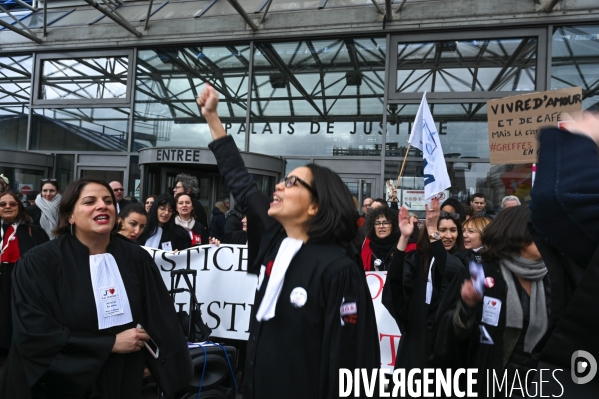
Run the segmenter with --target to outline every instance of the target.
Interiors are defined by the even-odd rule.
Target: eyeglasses
[[[284,183],[285,187],[289,188],[293,186],[296,182],[298,182],[309,190],[315,198],[318,198],[318,195],[315,189],[304,181],[298,177],[294,176],[288,176],[284,178],[278,183]]]
[[[384,226],[385,227],[390,225],[392,223],[389,221],[378,221],[373,224],[378,227],[380,226]]]
[[[41,179],[42,184],[43,183],[50,182],[55,182],[58,180],[56,179]]]
[[[117,191],[124,191],[124,189],[122,188],[116,188],[112,190],[116,192]]]
[[[18,203],[14,201],[6,202],[2,201],[4,202],[0,202],[0,208],[4,208],[8,206],[9,207],[15,207],[19,204]]]
[[[460,219],[460,215],[458,213],[452,212],[441,211],[440,214],[441,217],[450,217],[453,219],[458,220]]]

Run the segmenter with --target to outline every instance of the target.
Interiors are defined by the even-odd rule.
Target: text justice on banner
[[[160,270],[167,289],[171,287],[170,271],[181,269],[194,269],[198,271],[197,278],[196,295],[204,322],[212,329],[214,337],[247,340],[249,335],[249,324],[258,277],[247,273],[247,245],[222,245],[221,246],[207,245],[194,247],[177,253],[144,247],[152,256]],[[401,335],[396,323],[382,304],[381,299],[387,272],[367,272],[366,279],[371,293],[376,315],[381,353],[381,368],[392,368],[395,362],[396,349]],[[178,310],[180,305],[185,311],[190,300],[187,292],[176,295],[175,302]],[[186,288],[182,279],[177,288]]]

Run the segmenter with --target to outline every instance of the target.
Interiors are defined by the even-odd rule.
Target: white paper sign
[[[220,244],[222,246],[206,245],[195,247],[175,253],[144,247],[153,257],[160,270],[167,289],[171,288],[171,270],[188,269],[197,270],[196,287],[196,294],[204,322],[213,330],[212,337],[248,340],[250,316],[259,277],[247,273],[247,261],[248,251],[245,245]],[[381,368],[393,368],[398,344],[401,335],[395,321],[381,303],[382,292],[386,277],[386,272],[367,272],[366,276],[376,314],[381,354]],[[175,296],[175,304],[177,311],[181,305],[184,310],[188,310],[189,296],[186,292]],[[187,288],[182,277],[175,288]]]

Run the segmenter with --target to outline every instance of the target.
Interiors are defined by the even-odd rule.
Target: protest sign
[[[152,256],[160,270],[167,289],[171,288],[171,270],[192,269],[197,270],[197,279],[196,294],[204,322],[213,330],[212,337],[247,340],[249,336],[249,324],[258,277],[247,273],[247,245],[228,245],[221,244],[221,246],[207,245],[195,247],[175,253],[144,247]],[[366,278],[374,305],[378,328],[381,353],[381,368],[393,368],[400,333],[396,323],[381,302],[382,294],[387,272],[367,272]],[[175,306],[188,311],[189,296],[186,292],[176,295]],[[187,288],[181,279],[179,286],[173,288]]]
[[[557,126],[562,119],[562,112],[573,113],[582,112],[582,91],[580,87],[542,92],[487,101],[488,126],[490,158],[490,164],[514,164],[537,163],[538,143],[537,136],[542,128],[548,126]]]

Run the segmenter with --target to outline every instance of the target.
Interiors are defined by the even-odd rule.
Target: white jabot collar
[[[119,269],[113,256],[107,253],[96,255],[90,255],[89,259],[90,263],[90,271],[98,318],[98,327],[100,330],[129,323],[133,320],[128,297]]]

